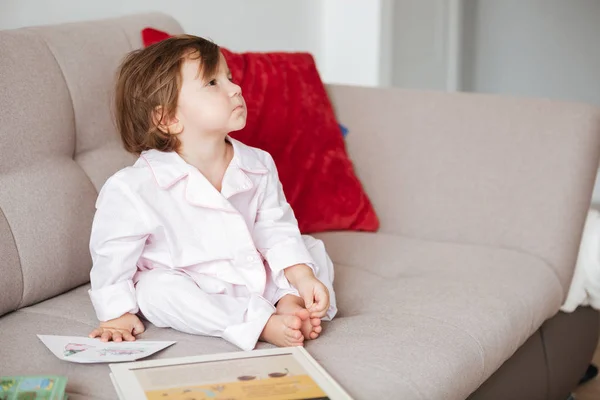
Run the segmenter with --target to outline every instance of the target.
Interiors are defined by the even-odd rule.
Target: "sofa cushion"
[[[563,294],[560,282],[552,268],[543,260],[521,252],[491,247],[427,241],[392,235],[341,232],[317,235],[324,241],[336,268],[339,307],[342,318],[367,315],[385,317],[388,334],[385,339],[389,347],[396,342],[401,346],[395,352],[398,358],[403,359],[401,376],[411,381],[427,394],[426,398],[453,398],[469,387],[474,390],[510,357],[544,321],[558,312]],[[434,321],[439,330],[436,341],[428,345],[426,337],[407,341],[406,332],[413,330],[419,335],[425,334],[424,329],[409,322],[414,321]],[[457,330],[453,338],[462,337],[471,350],[477,349],[477,357],[468,354],[466,361],[462,349],[444,341],[443,330],[452,327]],[[365,376],[362,384],[367,386],[367,376],[353,372],[352,385],[360,386],[360,377]],[[367,358],[375,366],[379,362],[374,358]],[[323,340],[314,347],[324,346],[327,340]],[[370,340],[364,339],[365,347]]]
[[[325,326],[324,334],[317,340],[307,343],[307,349],[350,394],[359,399],[373,395],[378,398],[442,399],[464,399],[503,363],[548,318],[558,311],[562,294],[556,277],[544,262],[528,255],[507,250],[448,243],[429,242],[388,235],[351,232],[319,234],[325,242],[336,267],[335,287],[338,298],[339,316]],[[97,322],[84,286],[58,297],[8,315],[1,320],[3,339],[12,345],[3,350],[3,365],[10,365],[10,374],[39,373],[66,374],[69,378],[69,393],[78,393],[85,399],[114,399],[107,365],[78,366],[57,360],[38,340],[34,334],[87,335]],[[236,351],[234,346],[221,339],[191,336],[171,330],[149,326],[142,338],[157,340],[177,340],[177,344],[153,357],[174,357]]]
[[[17,30],[0,33],[0,94],[0,207],[1,211],[0,220],[0,249],[8,248],[7,257],[1,252],[0,273],[12,286],[8,291],[10,296],[0,295],[0,315],[24,305],[29,305],[83,284],[89,280],[89,252],[87,242],[83,238],[88,235],[95,200],[97,193],[84,172],[73,159],[75,127],[71,98],[64,81],[63,74],[45,40],[32,30]],[[18,249],[18,258],[13,252]],[[74,267],[81,264],[80,270]]]
[[[139,30],[148,23],[176,32],[180,30],[176,21],[161,14],[151,14],[143,17],[133,16],[109,20],[17,29],[0,32],[0,155],[0,275],[0,315],[51,297],[88,282],[91,259],[89,252],[89,238],[97,192],[107,178],[120,168],[133,163],[134,158],[124,150],[112,121],[110,105],[115,69],[125,53],[142,45]]]

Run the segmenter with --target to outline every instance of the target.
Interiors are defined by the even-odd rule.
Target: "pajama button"
[[[252,256],[249,256],[245,259],[249,262],[252,262],[256,259]]]

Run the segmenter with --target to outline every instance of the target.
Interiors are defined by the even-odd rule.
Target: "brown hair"
[[[139,155],[143,150],[156,149],[162,151],[178,151],[180,143],[176,133],[164,132],[158,127],[164,118],[172,116],[176,109],[178,97],[181,86],[181,67],[186,58],[200,59],[200,73],[204,77],[210,77],[217,71],[220,55],[220,48],[211,41],[191,35],[179,35],[129,53],[122,63],[118,71],[115,98],[115,114],[116,124],[126,150]],[[161,111],[156,115],[159,106]]]

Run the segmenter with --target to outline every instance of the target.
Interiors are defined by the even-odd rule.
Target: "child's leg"
[[[280,315],[296,315],[303,321],[300,329],[304,338],[308,340],[310,339],[314,340],[318,337],[322,330],[320,318],[310,318],[303,299],[297,295],[293,294],[286,294],[277,302],[276,313]]]
[[[295,315],[301,318],[302,322],[301,330],[305,339],[316,339],[322,331],[321,323],[321,319],[317,318],[308,318],[308,313],[303,300],[298,294],[297,290],[291,287],[285,288],[278,287],[268,272],[266,296],[272,303],[277,305],[276,310],[276,314],[287,315]],[[307,235],[303,235],[304,242],[313,259],[316,276],[328,289],[330,296],[330,306],[323,320],[331,320],[337,312],[335,293],[333,289],[333,283],[334,273],[333,264],[326,252],[323,242]]]
[[[330,297],[330,306],[323,320],[329,321],[333,319],[337,312],[336,296],[333,288],[334,274],[334,267],[332,262],[327,253],[323,242],[308,235],[302,235],[304,243],[314,262],[315,275],[328,289]],[[279,287],[271,275],[269,270],[267,270],[267,286],[265,292],[265,297],[273,304],[277,304],[282,299],[291,295],[299,296],[297,290],[288,284],[288,287]],[[304,307],[303,301],[301,306]]]
[[[300,318],[302,322],[301,327],[302,336],[306,339],[316,339],[322,330],[321,326],[321,319],[317,318],[309,319],[309,313],[305,306],[304,301],[299,295],[297,290],[287,283],[286,287],[279,287],[272,275],[269,268],[267,268],[267,281],[264,296],[270,303],[276,305],[276,315],[294,315]]]
[[[142,273],[136,287],[136,294],[139,307],[145,318],[158,327],[169,327],[186,333],[221,337],[247,351],[254,348],[258,339],[263,335],[264,339],[280,346],[299,345],[297,337],[300,320],[293,316],[274,316],[274,307],[261,296],[237,297],[224,294],[209,294],[200,289],[191,278],[168,271],[154,270]]]

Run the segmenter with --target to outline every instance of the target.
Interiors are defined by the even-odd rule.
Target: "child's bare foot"
[[[304,306],[304,301],[300,297],[292,295],[286,295],[278,301],[276,309],[276,314],[283,315],[294,315],[300,318],[302,322],[301,328],[300,329],[305,339],[310,340],[317,339],[322,330],[320,318],[309,318],[309,313]]]
[[[294,315],[281,315],[273,314],[268,321],[259,339],[281,347],[303,346],[304,337],[300,329],[302,322],[300,318]]]

